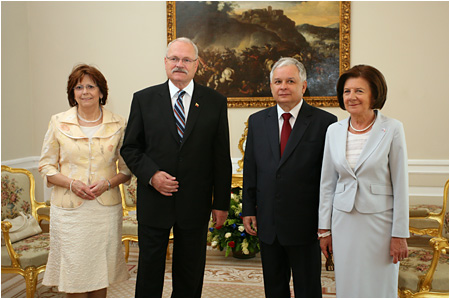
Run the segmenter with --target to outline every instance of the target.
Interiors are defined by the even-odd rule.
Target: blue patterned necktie
[[[174,109],[174,113],[176,121],[177,130],[180,137],[180,141],[182,141],[184,133],[185,127],[185,115],[184,106],[182,100],[183,97],[186,92],[184,90],[180,90],[175,105]]]

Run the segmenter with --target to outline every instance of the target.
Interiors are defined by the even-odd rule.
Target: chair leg
[[[34,298],[35,290],[36,292],[37,279],[38,273],[36,268],[32,266],[31,267],[27,267],[25,270],[25,276],[24,276],[26,284],[26,294],[28,298]]]
[[[129,243],[130,241],[128,240],[124,240],[123,242],[125,246],[125,259],[126,263],[128,263],[129,253],[129,245],[130,247]]]
[[[169,249],[169,244],[167,245],[166,254],[166,259],[170,259],[171,255]]]

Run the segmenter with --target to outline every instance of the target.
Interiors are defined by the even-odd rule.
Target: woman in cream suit
[[[329,251],[334,254],[337,297],[397,297],[399,261],[408,255],[406,240],[409,236],[407,152],[403,126],[399,121],[386,117],[379,112],[386,100],[387,88],[383,75],[376,69],[370,66],[358,65],[343,73],[337,82],[337,90],[340,107],[350,113],[350,117],[330,126],[327,131],[322,168],[319,216],[319,235],[322,251],[327,257]]]
[[[106,288],[112,283],[128,279],[128,274],[121,245],[122,217],[121,195],[118,186],[130,179],[130,172],[119,154],[125,130],[125,122],[123,118],[102,107],[106,103],[108,92],[107,82],[102,74],[96,68],[86,65],[80,65],[74,68],[69,78],[67,88],[69,104],[72,108],[64,112],[52,116],[44,141],[39,166],[39,170],[49,186],[53,186],[51,200],[50,251],[43,284],[50,286],[57,286],[60,292],[66,292],[69,297],[106,297]],[[120,172],[117,174],[116,161]]]

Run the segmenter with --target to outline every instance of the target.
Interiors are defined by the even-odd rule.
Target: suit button
[[[280,177],[282,176],[278,174],[276,177],[278,179],[282,178]]]

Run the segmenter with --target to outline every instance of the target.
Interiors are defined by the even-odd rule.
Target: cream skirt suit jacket
[[[126,175],[132,174],[120,155],[120,148],[122,144],[126,125],[124,118],[103,108],[103,121],[98,130],[90,140],[82,131],[77,121],[77,108],[73,107],[66,111],[52,116],[49,125],[44,141],[38,169],[46,181],[47,176],[51,176],[60,172],[69,178],[79,180],[88,185],[103,179],[109,179],[117,173],[117,164],[120,172]],[[47,181],[47,187],[54,187],[51,198],[51,204],[64,208],[77,208],[86,201],[63,187],[54,186]],[[116,205],[121,203],[121,197],[119,187],[106,191],[96,199],[101,205]]]
[[[319,215],[319,229],[331,229],[336,273],[336,288],[338,297],[397,297],[398,264],[393,264],[390,254],[390,243],[391,237],[409,238],[409,215],[407,153],[403,125],[399,121],[384,116],[376,110],[377,118],[354,169],[349,166],[346,157],[346,147],[349,118],[331,125],[327,130],[322,170]]]

